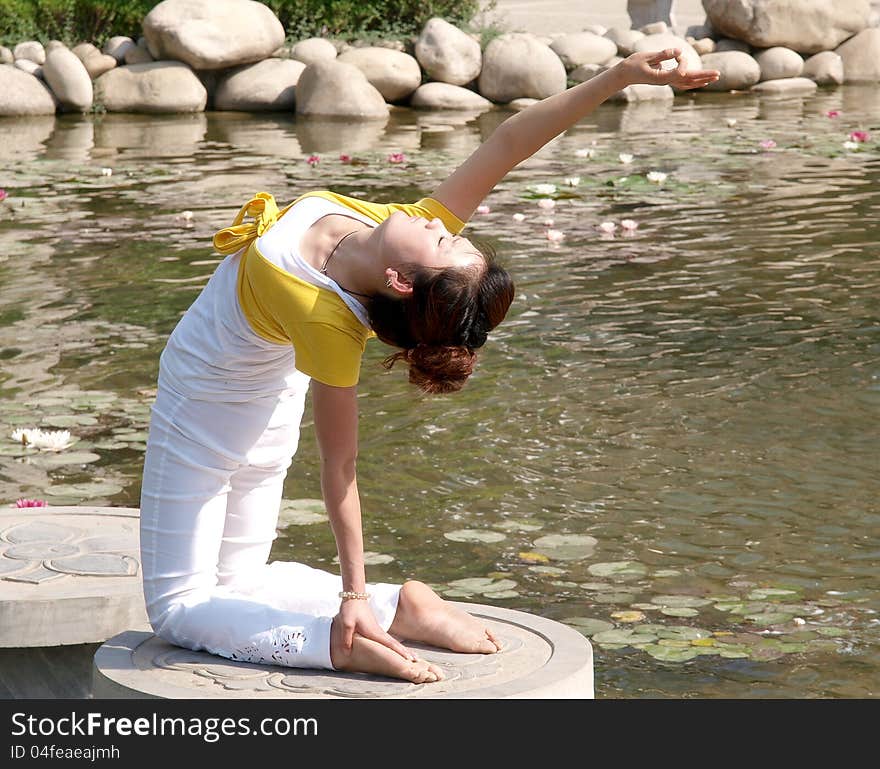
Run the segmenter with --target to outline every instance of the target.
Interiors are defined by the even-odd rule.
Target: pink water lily
[[[7,193],[4,188],[0,188],[0,202],[1,202],[7,197]]]
[[[775,148],[777,145],[775,141],[771,139],[764,139],[759,144],[761,148],[766,150]]]
[[[387,159],[388,162],[394,164],[399,164],[404,163],[408,160],[404,152],[394,152],[388,154]]]
[[[351,156],[343,153],[339,155],[339,161],[344,164],[347,164],[351,162]]]
[[[486,214],[490,213],[491,209],[488,205],[482,204],[477,206],[476,213],[481,214]]]
[[[866,142],[870,141],[870,134],[867,132],[859,130],[850,133],[849,137],[851,141],[860,142]]]
[[[514,213],[511,217],[515,220],[513,221],[521,222],[525,220],[525,215],[521,213]]]
[[[548,229],[545,233],[546,237],[550,242],[555,243],[561,242],[565,237],[565,235],[562,231],[554,229]]]
[[[319,155],[312,154],[306,159],[306,163],[310,165],[311,167],[315,167],[320,161]]]
[[[17,508],[47,507],[48,503],[44,500],[38,499],[31,499],[21,498],[16,501],[15,506]]]
[[[541,208],[545,210],[552,210],[555,206],[555,200],[548,198],[542,198],[537,201],[537,205]]]
[[[832,109],[825,112],[826,117],[833,119],[839,117],[840,115],[841,114],[839,110],[834,110]]]
[[[613,222],[609,221],[605,221],[596,226],[602,233],[607,234],[612,234],[617,230],[617,225]]]
[[[631,232],[636,230],[638,228],[638,224],[636,221],[629,219],[625,219],[620,222],[622,230]]]

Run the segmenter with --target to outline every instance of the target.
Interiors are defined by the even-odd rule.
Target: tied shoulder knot
[[[235,253],[266,232],[277,220],[281,214],[273,196],[266,192],[259,192],[247,203],[240,209],[231,226],[220,230],[213,236],[213,245],[216,251],[225,255]],[[252,222],[243,223],[245,216],[252,217]]]

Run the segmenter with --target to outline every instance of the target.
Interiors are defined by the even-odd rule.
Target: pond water
[[[518,294],[505,323],[491,336],[470,384],[456,396],[424,397],[379,364],[389,350],[372,340],[362,369],[360,477],[369,580],[423,579],[452,598],[527,610],[571,624],[593,639],[598,698],[872,697],[880,691],[878,442],[880,397],[880,88],[844,87],[809,98],[777,101],[726,95],[679,96],[673,104],[605,105],[515,170],[486,200],[490,212],[474,215],[469,232],[493,245],[516,279]],[[411,200],[426,194],[510,113],[499,110],[477,116],[400,112],[385,125],[349,125],[223,113],[173,117],[115,115],[5,120],[0,125],[0,184],[9,195],[0,205],[0,505],[33,496],[55,503],[137,506],[149,410],[163,342],[219,261],[209,240],[254,192],[267,189],[283,204],[306,190],[322,187],[378,201]],[[300,448],[286,482],[281,531],[271,555],[334,569],[335,544],[321,509],[315,441],[307,413]],[[60,453],[26,451],[9,437],[16,428],[69,429],[78,441]],[[842,146],[854,130],[877,133],[853,150]],[[619,226],[610,236],[596,227],[607,220]],[[548,228],[564,233],[561,242],[548,241]],[[668,174],[662,182],[646,179],[651,170]]]

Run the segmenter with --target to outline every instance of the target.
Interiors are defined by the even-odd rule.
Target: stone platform
[[[195,652],[171,645],[148,632],[123,632],[100,646],[94,656],[93,687],[94,698],[146,698],[169,699],[238,698],[263,699],[438,698],[527,699],[593,698],[593,650],[585,637],[566,625],[527,613],[483,605],[454,602],[459,607],[484,620],[502,641],[502,651],[492,655],[454,653],[417,644],[407,644],[419,655],[442,668],[447,676],[444,681],[419,685],[376,676],[235,662],[203,652]]]

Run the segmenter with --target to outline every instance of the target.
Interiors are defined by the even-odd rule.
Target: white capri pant
[[[294,667],[334,669],[330,657],[330,628],[340,604],[341,577],[297,562],[268,561],[278,519],[283,482],[298,442],[305,390],[237,403],[190,399],[161,384],[152,411],[141,495],[140,542],[146,610],[155,634],[171,643],[237,660]],[[383,583],[369,584],[370,604],[382,629],[388,631],[396,612],[400,586]]]

